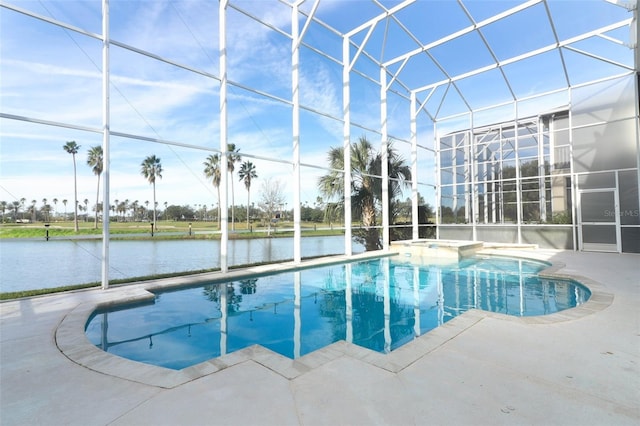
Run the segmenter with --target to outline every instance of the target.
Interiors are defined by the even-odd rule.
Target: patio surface
[[[548,260],[555,265],[547,272],[575,277],[593,291],[592,299],[578,308],[543,317],[518,318],[472,310],[385,356],[342,341],[293,361],[256,346],[178,372],[124,360],[99,351],[84,338],[83,322],[97,303],[143,297],[150,283],[100,290],[81,291],[0,303],[0,425],[265,425],[410,424],[495,425],[499,424],[640,425],[640,256],[629,254],[582,253],[546,250],[496,250],[502,253]],[[167,279],[153,284],[162,287]]]

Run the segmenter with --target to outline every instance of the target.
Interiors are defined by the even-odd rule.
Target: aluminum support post
[[[411,157],[412,202],[412,239],[415,240],[419,239],[419,234],[418,183],[418,168],[417,139],[417,116],[418,112],[416,108],[417,104],[416,96],[416,92],[411,92],[410,101],[410,112],[411,116],[410,127]]]
[[[522,193],[522,186],[519,157],[519,125],[518,121],[519,117],[518,112],[518,106],[517,102],[514,102],[515,115],[514,126],[514,138],[515,164],[516,203],[517,223],[517,243],[522,244],[522,222],[523,218]]]
[[[435,165],[436,180],[435,197],[435,201],[436,205],[435,208],[436,230],[436,239],[440,239],[440,235],[441,207],[442,203],[441,196],[442,193],[441,174],[440,166],[441,162],[441,158],[440,143],[438,139],[437,128],[436,123],[434,119],[433,126],[434,147]],[[453,170],[453,179],[455,179],[455,166]],[[455,191],[455,185],[454,188]]]
[[[102,126],[103,139],[102,143],[103,155],[102,174],[103,172],[103,204],[102,213],[103,219],[102,242],[102,260],[101,283],[102,289],[107,289],[109,285],[109,272],[110,262],[109,252],[110,232],[109,228],[110,224],[109,208],[110,198],[109,194],[110,188],[110,87],[109,83],[110,75],[109,48],[109,0],[102,0],[102,30],[103,34],[102,45]]]
[[[301,263],[301,234],[300,181],[301,177],[300,168],[300,111],[299,88],[299,51],[300,41],[298,13],[299,2],[292,7],[292,67],[292,113],[293,165],[293,203],[294,225],[294,263]]]
[[[389,188],[389,174],[388,159],[389,155],[388,136],[387,98],[387,76],[385,68],[380,68],[381,104],[381,156],[382,192],[381,196],[382,200],[382,222],[383,242],[382,246],[383,250],[389,250],[390,242],[390,235]]]
[[[350,138],[350,87],[349,38],[345,36],[343,39],[343,138],[344,188],[344,222],[345,232],[344,236],[345,250],[345,255],[352,255],[352,222],[351,199],[351,158],[350,153],[351,149]]]
[[[220,135],[221,167],[220,198],[219,202],[220,206],[221,241],[220,246],[220,266],[221,272],[226,273],[228,270],[228,238],[229,234],[228,225],[228,201],[227,186],[229,177],[228,172],[227,152],[228,138],[228,116],[227,91],[228,87],[227,64],[226,33],[226,13],[228,0],[220,0],[219,7],[219,61],[220,83],[219,106]]]

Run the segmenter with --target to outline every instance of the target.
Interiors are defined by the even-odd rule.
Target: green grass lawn
[[[8,223],[0,224],[0,239],[13,238],[45,238],[46,230],[51,238],[61,237],[90,236],[101,238],[102,232],[102,223],[99,224],[98,229],[94,229],[94,224],[89,222],[79,222],[79,232],[74,232],[74,225],[72,221],[50,222],[48,229],[43,222],[25,224]],[[213,239],[220,238],[220,230],[215,222],[160,221],[157,225],[153,238],[158,239],[171,239],[204,238]],[[111,222],[109,231],[112,238],[141,239],[151,238],[151,224],[147,222]],[[268,236],[268,230],[258,223],[251,224],[249,232],[245,223],[235,223],[235,232],[229,231],[229,239],[250,238],[259,238]],[[326,228],[327,224],[302,223],[303,236],[316,236],[343,235],[343,230],[322,229],[318,230],[315,228]],[[282,231],[282,229],[290,229],[294,226],[292,222],[280,222],[277,227],[272,227],[270,236],[275,237],[293,236],[293,231]]]

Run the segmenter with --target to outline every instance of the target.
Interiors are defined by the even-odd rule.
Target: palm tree
[[[387,158],[389,178],[388,185],[389,211],[389,220],[392,225],[400,214],[402,209],[401,204],[401,197],[403,193],[403,188],[407,187],[411,178],[411,170],[410,166],[406,165],[404,160],[397,151],[394,150],[391,143],[388,143]],[[375,163],[371,173],[378,175],[382,175],[382,159],[380,156],[380,160]],[[389,229],[390,240],[394,240],[393,235],[397,235],[402,231],[397,228]]]
[[[48,222],[48,215],[46,209],[47,203],[47,199],[45,198],[44,197],[42,201],[43,205],[42,210],[44,217],[45,222]]]
[[[121,202],[116,205],[116,212],[117,220],[120,221],[120,219],[118,215],[118,213],[122,213],[122,221],[125,222],[124,215],[126,211],[126,202]]]
[[[36,222],[37,218],[37,211],[36,207],[37,201],[35,200],[33,200],[31,201],[32,205],[31,211],[32,211],[33,222]]]
[[[381,203],[382,185],[382,180],[374,176],[381,176],[382,162],[382,155],[375,152],[371,144],[364,136],[350,146],[352,186],[351,191],[352,210],[355,216],[360,216],[364,229],[354,232],[355,239],[364,244],[367,251],[381,249],[379,230],[375,227],[377,213],[376,206]],[[344,169],[343,147],[332,147],[328,153],[329,167],[333,170],[319,179],[319,189],[325,197],[337,199],[339,204],[343,203],[344,189],[344,175],[340,170]],[[395,206],[394,199],[401,194],[403,187],[411,177],[410,168],[404,164],[404,161],[389,143],[388,148],[389,192],[390,210]],[[394,213],[390,211],[390,216],[394,217]]]
[[[130,207],[132,212],[133,220],[134,222],[137,221],[137,214],[139,205],[139,201],[137,200],[135,200],[131,205]]]
[[[239,153],[239,148],[236,148],[235,144],[229,143],[227,146],[227,167],[228,171],[231,175],[231,213],[232,231],[236,230],[235,229],[234,204],[234,192],[233,177],[232,177],[235,167],[235,163],[241,161],[241,156],[237,153]]]
[[[220,154],[210,154],[207,158],[203,165],[205,166],[204,173],[207,178],[212,180],[213,185],[215,186],[217,191],[218,205],[218,230],[220,227],[220,187],[221,179],[220,158]]]
[[[54,222],[56,219],[55,220],[56,215],[57,205],[58,200],[59,199],[55,198],[52,200],[54,204]]]
[[[68,201],[67,199],[63,199],[62,202],[65,208],[64,219],[65,221],[66,219],[67,212],[66,208]]]
[[[89,200],[85,198],[83,201],[83,202],[85,205],[84,209],[85,213],[85,220],[83,221],[87,222],[88,220],[88,206]]]
[[[47,219],[47,222],[51,221],[50,220],[50,214],[52,209],[50,204],[45,204],[42,209]]]
[[[141,165],[141,173],[149,182],[153,187],[153,202],[154,206],[153,215],[153,226],[157,231],[156,210],[156,189],[155,185],[156,181],[156,178],[162,178],[162,167],[160,158],[156,157],[154,154],[145,158]]]
[[[74,141],[69,141],[62,147],[67,153],[72,154],[73,159],[74,173],[74,228],[77,233],[79,229],[78,226],[77,210],[78,212],[77,189],[76,166],[76,162],[75,155],[79,152],[80,146]]]
[[[87,159],[87,164],[91,167],[93,172],[97,177],[97,181],[96,206],[97,206],[99,202],[100,182],[100,177],[103,171],[103,150],[101,145],[97,145],[90,148]],[[96,207],[94,229],[97,229],[98,223],[98,210]]]
[[[121,202],[122,207],[121,212],[122,210],[122,216],[123,222],[126,222],[126,214],[128,209],[129,211],[130,202],[129,204],[129,199],[125,199],[125,200],[122,204]]]
[[[31,205],[28,206],[30,207],[25,208],[26,213],[28,213],[29,214],[31,218],[31,222],[35,223],[36,219],[35,218],[35,208]],[[24,216],[24,211],[23,214]]]
[[[244,182],[245,186],[247,190],[247,213],[246,217],[247,223],[247,229],[249,229],[250,199],[250,190],[252,179],[257,178],[256,169],[254,164],[250,161],[246,161],[241,164],[239,172],[239,180]]]
[[[14,211],[14,222],[17,222],[18,220],[18,212],[20,208],[20,201],[13,201],[12,203],[12,207]]]
[[[21,207],[23,210],[22,218],[24,221],[24,213],[26,209],[25,208],[24,209],[26,200],[25,198],[21,198],[20,201]]]
[[[4,223],[4,218],[5,212],[8,206],[8,203],[5,201],[0,201],[0,210],[2,214],[2,223]]]

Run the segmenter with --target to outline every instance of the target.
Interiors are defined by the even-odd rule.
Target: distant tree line
[[[159,221],[215,221],[219,228],[221,223],[220,190],[223,154],[209,154],[203,163],[203,175],[216,188],[217,204],[171,205],[165,201],[162,209],[157,201],[156,186],[162,178],[164,170],[160,158],[155,155],[147,156],[140,164],[140,173],[152,187],[152,201],[124,200],[115,199],[108,207],[108,218],[117,221],[151,221],[156,229]],[[226,168],[231,177],[231,202],[227,214],[233,232],[236,223],[245,222],[248,230],[252,222],[259,220],[270,229],[272,223],[293,219],[293,208],[286,210],[283,182],[269,178],[263,179],[257,204],[251,202],[251,188],[258,175],[256,167],[251,161],[244,160],[235,144],[228,144],[226,156],[227,160]],[[351,206],[354,222],[359,222],[353,233],[355,239],[363,244],[368,251],[382,248],[380,230],[382,203],[382,154],[376,151],[366,138],[362,137],[350,147],[352,169],[351,176]],[[338,170],[344,169],[343,147],[329,148],[328,157],[329,167],[332,171],[319,179],[318,187],[322,197],[318,196],[312,206],[307,202],[300,206],[301,221],[315,223],[341,224],[344,220],[344,174]],[[411,225],[411,199],[399,199],[411,179],[410,168],[390,143],[388,147],[387,157],[389,174],[388,196],[391,224]],[[60,218],[57,208],[58,198],[52,199],[53,207],[43,198],[41,207],[35,199],[29,204],[23,199],[11,202],[0,201],[1,222],[53,221]],[[91,210],[94,214],[92,220],[96,229],[104,210],[99,198],[101,177],[104,170],[102,146],[94,146],[89,149],[86,162],[97,178],[96,200]],[[72,155],[74,175],[74,197],[72,208],[74,227],[78,231],[78,212],[84,212],[84,220],[89,221],[89,199],[84,199],[81,203],[77,199],[77,180],[76,157],[81,147],[74,141],[68,141],[63,147],[64,151]],[[236,206],[234,199],[234,173],[239,162],[237,177],[243,183],[247,193],[247,204]],[[391,240],[411,237],[408,225],[404,228],[392,227],[390,231]],[[422,223],[427,223],[432,214],[431,207],[420,197]],[[69,201],[65,198],[60,202],[64,207],[63,221],[70,219],[67,209]],[[241,207],[237,213],[235,207]]]

